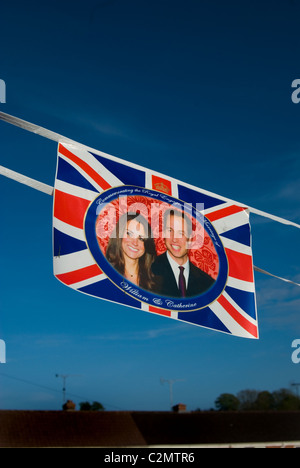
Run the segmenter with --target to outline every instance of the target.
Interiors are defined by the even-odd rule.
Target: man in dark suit
[[[190,262],[188,255],[188,243],[192,233],[192,226],[189,218],[177,210],[168,210],[164,216],[164,238],[167,250],[164,254],[158,256],[152,266],[152,271],[158,278],[160,286],[159,291],[160,295],[171,297],[188,297],[200,295],[209,289],[214,284],[214,279]]]

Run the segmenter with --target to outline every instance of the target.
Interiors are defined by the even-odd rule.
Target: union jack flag
[[[56,175],[54,190],[53,225],[53,253],[54,275],[60,282],[80,292],[91,296],[210,329],[241,337],[258,339],[258,330],[249,213],[246,207],[159,173],[81,145],[59,143]],[[202,205],[201,213],[205,221],[201,247],[190,251],[190,261],[216,281],[210,292],[182,301],[165,300],[158,295],[148,294],[133,287],[121,287],[106,267],[104,261],[108,239],[125,205],[143,206],[142,202],[151,203],[154,199],[159,209],[166,203],[170,206],[171,200],[177,200],[181,205],[194,207],[190,214],[191,220],[198,205]],[[157,224],[153,228],[158,234],[155,238],[157,254],[163,253],[165,247],[160,233],[161,227]],[[126,197],[121,197],[120,193],[125,193]]]

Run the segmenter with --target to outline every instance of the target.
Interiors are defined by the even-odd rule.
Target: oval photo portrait
[[[219,238],[209,221],[198,211],[191,206],[174,198],[155,191],[138,187],[124,186],[108,190],[101,194],[90,206],[86,217],[85,226],[86,237],[91,253],[101,269],[114,284],[138,300],[169,309],[188,311],[202,308],[216,300],[223,290],[227,281],[228,266],[225,251]]]

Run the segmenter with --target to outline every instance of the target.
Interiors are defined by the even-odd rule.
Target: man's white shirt
[[[187,286],[188,284],[189,275],[190,267],[189,260],[186,261],[183,265],[179,265],[170,255],[168,251],[167,252],[167,257],[171,266],[173,272],[176,280],[176,283],[178,286],[179,282],[179,277],[180,271],[179,266],[185,267],[184,268],[184,275],[186,283]]]

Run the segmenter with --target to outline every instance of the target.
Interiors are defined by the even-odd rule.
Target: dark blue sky
[[[1,7],[1,57],[0,78],[6,82],[6,103],[0,104],[0,110],[45,127],[89,146],[259,209],[299,223],[300,106],[291,102],[292,81],[300,77],[299,0],[265,1],[172,0],[32,1],[7,1]],[[91,298],[75,292],[59,283],[52,275],[52,198],[1,176],[0,185],[1,203],[0,336],[7,344],[7,364],[0,364],[0,408],[57,409],[61,407],[61,383],[54,374],[69,374],[67,389],[77,404],[84,399],[101,401],[108,409],[164,410],[169,408],[168,385],[160,385],[160,378],[182,380],[174,385],[174,402],[184,402],[189,409],[212,407],[221,392],[235,393],[243,389],[276,390],[298,379],[299,368],[291,361],[291,342],[300,336],[299,313],[299,287],[256,273],[256,282],[260,340],[243,340]],[[251,214],[253,256],[255,265],[282,277],[300,282],[299,230]],[[50,185],[55,183],[56,143],[0,122],[0,164]]]

